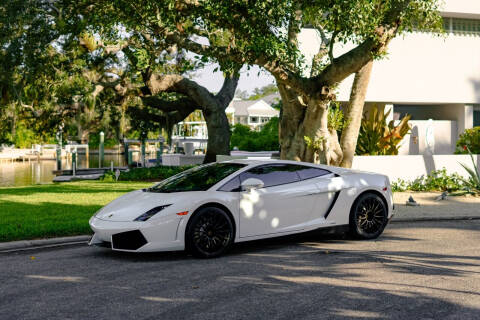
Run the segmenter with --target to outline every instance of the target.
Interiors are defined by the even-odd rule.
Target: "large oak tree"
[[[437,14],[438,0],[359,0],[353,1],[331,0],[298,1],[276,0],[249,1],[243,0],[217,1],[213,0],[168,0],[164,1],[142,0],[133,2],[125,0],[104,1],[91,4],[92,12],[101,12],[115,21],[148,29],[158,38],[205,57],[213,59],[223,65],[223,69],[234,68],[235,63],[239,65],[246,64],[261,66],[275,77],[282,99],[283,105],[280,127],[281,158],[340,165],[345,155],[344,165],[349,166],[354,153],[359,124],[358,118],[363,106],[372,61],[385,54],[389,42],[400,33],[415,29],[437,28],[441,20]],[[328,128],[328,107],[335,98],[335,88],[342,80],[357,72],[350,103],[346,113],[348,126],[340,144],[335,132]],[[297,38],[303,27],[314,28],[322,41],[318,51],[310,62],[302,53]],[[336,44],[351,44],[351,49],[339,55],[335,55]],[[319,148],[312,148],[307,145],[305,137],[314,142]]]

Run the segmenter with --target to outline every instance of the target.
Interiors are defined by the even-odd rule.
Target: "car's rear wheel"
[[[386,205],[379,195],[372,193],[364,193],[354,203],[350,217],[350,231],[353,236],[360,239],[374,239],[381,235],[388,222],[388,211]]]
[[[188,225],[186,235],[186,249],[196,256],[203,258],[211,258],[219,256],[227,251],[233,242],[234,236],[234,231],[233,222],[225,211],[219,208],[213,207],[206,207],[199,210],[192,218]]]

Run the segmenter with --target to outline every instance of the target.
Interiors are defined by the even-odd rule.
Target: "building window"
[[[259,118],[257,117],[250,117],[250,123],[258,123]]]
[[[447,33],[455,34],[470,35],[480,36],[480,20],[468,19],[455,18],[443,17],[443,27]]]
[[[473,127],[480,126],[480,106],[476,106],[474,107],[473,116]]]
[[[269,121],[271,119],[268,117],[261,117],[261,123],[265,123]]]

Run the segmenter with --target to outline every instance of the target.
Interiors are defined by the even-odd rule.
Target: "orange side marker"
[[[176,215],[183,216],[188,214],[188,211],[185,211],[183,212],[176,213],[178,214]]]

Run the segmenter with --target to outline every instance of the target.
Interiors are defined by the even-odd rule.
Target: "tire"
[[[354,203],[350,216],[350,231],[351,235],[358,239],[375,239],[381,235],[388,222],[388,210],[382,198],[376,194],[372,193],[364,193]]]
[[[214,207],[205,207],[196,212],[189,222],[186,232],[186,249],[195,256],[201,258],[212,258],[217,257],[225,253],[232,245],[234,238],[234,228],[232,220],[224,210]]]

